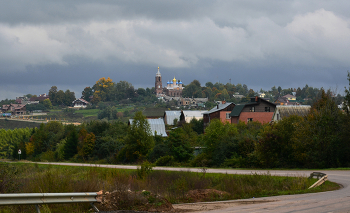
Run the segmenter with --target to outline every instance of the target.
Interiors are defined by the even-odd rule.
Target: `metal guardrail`
[[[86,202],[90,203],[97,213],[99,211],[94,204],[96,202],[100,202],[96,199],[99,193],[93,192],[82,192],[80,193],[31,193],[9,194],[0,194],[0,205],[36,205],[37,212],[40,213],[40,210],[38,205],[43,204],[51,204],[82,203],[86,203]]]
[[[315,176],[319,179],[326,175],[325,173],[317,172],[312,172],[309,177],[309,179],[313,178]]]
[[[309,179],[313,178],[315,175],[318,179],[318,181],[313,184],[313,185],[309,187],[309,189],[314,188],[314,187],[322,185],[324,182],[328,180],[328,175],[324,173],[318,172],[314,172],[310,174]]]

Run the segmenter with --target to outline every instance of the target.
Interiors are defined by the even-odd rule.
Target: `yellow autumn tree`
[[[34,152],[34,143],[35,142],[31,141],[25,144],[26,152],[28,156],[33,154]]]
[[[107,79],[105,77],[101,78],[100,78],[93,87],[94,92],[92,101],[93,103],[97,103],[101,101],[111,101],[113,96],[112,95],[113,89],[115,85],[115,84],[109,76]]]

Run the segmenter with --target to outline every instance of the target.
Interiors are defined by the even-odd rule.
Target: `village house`
[[[194,110],[183,110],[182,113],[184,117],[184,119],[186,123],[190,123],[191,120],[194,119],[198,120],[203,119],[203,113],[207,112],[208,111]]]
[[[222,101],[222,104],[219,104],[215,107],[210,110],[203,113],[203,119],[204,127],[208,126],[211,120],[216,119],[220,119],[220,121],[224,123],[226,122],[230,122],[230,114],[233,109],[235,106],[235,104],[231,102],[228,102]]]
[[[46,99],[49,99],[49,96],[45,93],[43,94],[42,94],[38,96],[34,96],[29,99],[29,101],[33,102],[36,101],[42,101]]]
[[[289,94],[286,95],[281,97],[287,98],[290,102],[290,100],[294,100],[295,101],[296,100],[296,96]]]
[[[2,113],[10,112],[15,115],[22,115],[26,114],[26,106],[22,104],[11,104],[7,105],[3,105],[1,109]]]
[[[283,119],[292,115],[305,116],[308,114],[311,108],[311,106],[309,105],[286,105],[277,105],[272,120],[275,122],[279,121]]]
[[[148,124],[150,125],[150,129],[153,136],[158,135],[163,137],[167,137],[167,134],[165,128],[164,120],[162,119],[147,119]],[[129,119],[128,125],[132,125],[134,119]]]
[[[163,119],[165,124],[170,125],[176,125],[177,122],[180,122],[181,116],[182,114],[182,120],[184,120],[184,117],[182,111],[165,111],[164,114]],[[176,120],[176,123],[175,122]]]
[[[90,105],[91,105],[89,102],[81,98],[77,99],[72,102],[72,106],[75,108],[85,108]]]
[[[275,102],[276,105],[300,105],[300,103],[296,100],[289,100],[288,97],[278,97]]]
[[[204,106],[205,103],[208,102],[208,98],[181,98],[180,100],[180,104],[178,105],[185,106],[189,106],[193,107]]]
[[[246,123],[252,121],[257,121],[261,123],[267,123],[271,122],[276,106],[276,104],[270,102],[264,99],[257,96],[252,98],[251,99],[250,103],[244,104],[239,104],[234,107],[230,114],[231,123],[237,123],[240,121],[242,121]]]
[[[192,119],[196,119],[198,120],[203,119],[203,113],[208,111],[190,110],[183,110],[181,111],[165,111],[163,118],[164,119],[164,123],[170,125],[175,125],[174,121],[177,120],[177,122],[184,123],[190,123]]]

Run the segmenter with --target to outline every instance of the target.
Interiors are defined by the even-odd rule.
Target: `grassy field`
[[[13,120],[7,119],[0,119],[0,128],[3,129],[9,129],[24,128],[28,127],[29,128],[40,127],[40,123],[30,122],[26,122]]]
[[[198,173],[190,172],[153,171],[147,164],[136,170],[128,170],[94,167],[74,167],[16,163],[10,164],[0,163],[0,193],[29,193],[88,192],[97,192],[101,190],[112,192],[117,199],[113,210],[131,209],[136,210],[144,209],[147,206],[158,206],[162,205],[165,199],[173,203],[198,202],[197,197],[189,196],[198,190],[203,190],[210,189],[220,193],[212,194],[208,197],[203,198],[199,201],[209,201],[226,200],[268,196],[290,194],[317,192],[338,189],[338,185],[328,181],[321,186],[313,189],[307,189],[317,180],[304,177],[278,177],[272,176],[268,173],[264,174],[240,175],[218,174],[209,174],[204,171]],[[89,212],[90,207],[89,204],[63,204],[61,205],[48,205],[43,208],[41,212]],[[35,212],[34,206],[6,206],[0,207],[0,212]],[[101,210],[111,210],[101,204],[98,208]]]
[[[97,116],[95,117],[97,117],[100,110],[98,109],[83,109],[81,110],[76,110],[75,113],[77,113],[81,114],[85,117]]]

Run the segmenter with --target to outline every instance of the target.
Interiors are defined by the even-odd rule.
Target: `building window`
[[[253,118],[248,118],[247,121],[249,122],[253,121]]]
[[[254,106],[250,108],[250,112],[255,112],[255,107]]]
[[[226,113],[226,119],[230,119],[230,113]]]
[[[265,107],[265,112],[270,112],[270,107]]]

